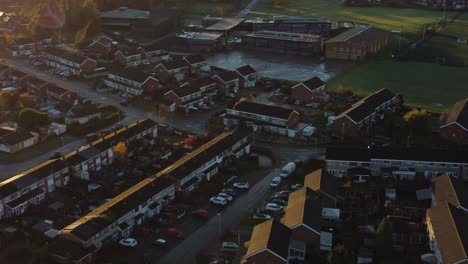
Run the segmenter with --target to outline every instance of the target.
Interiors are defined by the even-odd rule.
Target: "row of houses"
[[[465,148],[447,148],[425,147],[407,147],[389,146],[385,147],[349,146],[331,146],[326,148],[326,164],[328,172],[335,177],[343,177],[348,175],[351,169],[361,168],[357,174],[363,177],[369,176],[390,177],[401,180],[413,181],[419,175],[427,179],[432,179],[437,175],[444,173],[457,178],[465,180],[468,179],[468,150]]]
[[[97,60],[91,58],[59,47],[50,46],[42,50],[40,55],[42,62],[46,65],[50,67],[55,68],[61,71],[65,71],[72,75],[80,76],[86,78],[92,78],[96,77],[103,76],[107,73],[107,68],[99,66]]]
[[[8,44],[8,49],[9,53],[13,56],[27,56],[32,55],[45,48],[52,44],[52,40],[51,38],[47,38],[39,40],[35,40],[31,38],[18,38],[11,40]]]
[[[381,89],[364,98],[357,102],[351,107],[338,115],[329,122],[328,126],[331,127],[335,134],[344,137],[348,137],[357,139],[369,134],[369,130],[373,124],[384,118],[385,113],[394,112],[398,105],[399,100],[397,95],[387,89]]]
[[[204,179],[209,180],[218,173],[219,168],[229,163],[232,159],[236,159],[250,152],[249,133],[238,130],[223,133],[154,175],[147,178],[97,208],[93,211],[72,223],[61,230],[57,242],[66,240],[73,243],[78,247],[84,249],[83,252],[88,252],[85,256],[91,256],[95,251],[90,249],[98,249],[106,244],[128,236],[136,226],[142,224],[145,220],[154,216],[180,192],[190,192]],[[55,255],[64,258],[68,252],[51,252]],[[78,259],[85,257],[81,255]]]
[[[7,180],[0,182],[0,218],[6,218],[24,213],[28,207],[38,204],[45,199],[46,194],[54,191],[69,184],[72,177],[88,180],[90,179],[90,173],[98,171],[104,166],[112,163],[114,157],[113,152],[114,146],[119,142],[127,143],[138,138],[146,137],[153,138],[157,136],[157,125],[153,120],[146,119],[126,126],[111,134],[97,140],[77,150],[63,156],[62,158],[49,160],[24,172],[11,177]]]
[[[331,250],[333,238],[333,234],[327,229],[328,221],[334,221],[339,219],[339,209],[336,209],[336,198],[321,188],[322,177],[328,176],[320,169],[305,176],[304,187],[296,191],[290,193],[288,203],[280,220],[274,219],[269,220],[255,226],[252,233],[251,239],[247,242],[248,246],[247,251],[240,262],[245,264],[262,263],[291,263],[302,262],[307,259],[308,254],[313,254],[316,252],[309,252],[312,248],[316,251],[327,251]],[[315,247],[310,247],[311,243]]]

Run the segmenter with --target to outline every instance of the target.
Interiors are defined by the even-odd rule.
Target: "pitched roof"
[[[150,11],[143,10],[131,9],[124,7],[120,7],[120,8],[108,11],[102,12],[101,13],[101,18],[110,19],[149,19],[150,17]]]
[[[468,130],[468,98],[458,102],[449,110],[448,115],[445,121],[445,124],[448,124],[456,122],[461,126],[467,130]]]
[[[161,50],[161,49],[160,45],[156,42],[157,43],[154,43],[142,45],[140,47],[143,51],[147,53]]]
[[[79,104],[72,107],[67,114],[67,117],[77,118],[87,116],[94,114],[101,112],[100,111],[95,104]]]
[[[320,78],[316,76],[301,83],[302,84],[312,91],[326,84],[320,79]],[[297,85],[292,88],[294,89]]]
[[[17,128],[13,130],[5,129],[0,127],[0,143],[3,144],[7,145],[12,146],[25,141],[35,137],[29,131],[23,128]]]
[[[208,86],[217,84],[215,80],[208,76],[204,76],[187,82],[181,85],[184,86],[191,86],[201,88]]]
[[[189,67],[189,65],[186,61],[181,59],[177,59],[177,60],[166,61],[161,63],[160,65],[162,65],[165,69],[169,71],[186,67]]]
[[[249,65],[246,65],[239,67],[235,69],[238,72],[243,76],[246,76],[256,73],[256,70],[252,67]]]
[[[189,55],[184,57],[186,61],[190,64],[193,64],[206,62],[206,58],[200,55]]]
[[[365,118],[373,113],[377,107],[390,100],[397,96],[388,89],[382,89],[377,91],[370,95],[364,98],[355,104],[350,108],[338,116],[346,115],[355,122],[358,123],[365,119]]]
[[[288,120],[291,115],[295,111],[291,109],[268,105],[255,103],[251,102],[242,101],[235,104],[232,109],[238,111],[252,113],[265,116],[268,116],[280,119]]]
[[[319,233],[321,230],[322,202],[322,201],[318,193],[307,187],[304,187],[300,189],[291,193],[290,192],[287,208],[286,206],[285,214],[282,220],[283,224],[292,229],[298,225],[302,224],[314,230]]]
[[[50,46],[49,46],[45,48],[43,52],[44,52],[51,55],[62,58],[62,59],[70,61],[80,65],[88,59],[88,58],[82,55],[72,52],[66,50],[61,48]]]
[[[236,74],[232,71],[226,71],[219,73],[214,76],[218,76],[222,81],[226,83],[234,80],[239,79],[238,75]]]
[[[355,44],[364,45],[381,38],[388,34],[388,31],[376,27],[370,26],[364,27],[355,27],[348,30],[326,41],[326,43],[339,42],[350,42]]]
[[[326,147],[326,159],[329,160],[365,161],[369,161],[372,159],[395,160],[409,160],[414,161],[437,162],[460,163],[468,163],[468,149],[464,148],[447,148],[425,147],[409,147],[397,146],[375,147],[371,147],[359,145],[352,146],[346,145],[336,145]]]
[[[191,85],[187,85],[185,86],[181,86],[174,89],[169,92],[172,92],[180,98],[197,93],[201,91],[199,87]]]
[[[435,238],[437,242],[437,246],[441,255],[443,263],[455,263],[458,261],[463,260],[468,258],[467,254],[468,248],[468,225],[466,224],[468,221],[468,215],[466,211],[459,209],[448,203],[444,203],[433,208],[429,208],[427,214],[434,233]]]
[[[443,204],[445,201],[455,206],[461,206],[468,209],[468,185],[464,181],[452,177],[447,174],[443,174],[435,178],[435,185],[434,192],[436,204]]]
[[[245,137],[249,135],[241,131],[237,130],[224,133],[200,147],[180,159],[156,174],[146,178],[130,188],[81,218],[61,230],[61,233],[71,233],[83,241],[90,239],[104,228],[108,226],[147,200],[161,191],[173,185],[174,181],[166,176],[170,175],[177,180],[187,176],[190,172],[206,163],[210,159],[214,158],[225,150],[227,145],[230,147],[241,139],[241,136]],[[135,134],[132,130],[131,135]],[[95,148],[97,146],[93,143]]]
[[[11,41],[13,41],[18,45],[34,44],[36,42],[33,39],[29,38],[17,38],[13,40]]]
[[[121,77],[125,79],[133,81],[141,84],[145,82],[151,75],[134,67],[126,67],[124,68],[110,73],[110,74]]]
[[[271,251],[285,260],[287,260],[288,256],[289,241],[291,236],[291,230],[286,226],[277,221],[271,219],[269,220],[257,225],[254,227],[248,249],[246,255],[248,257],[262,250],[267,249]]]
[[[68,239],[57,238],[52,241],[48,246],[49,253],[65,258],[70,257],[72,261],[78,261],[93,252],[97,249],[92,245],[86,248],[79,243]]]

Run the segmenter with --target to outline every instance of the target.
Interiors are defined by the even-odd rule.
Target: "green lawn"
[[[404,95],[406,102],[414,106],[422,106],[434,110],[443,110],[449,107],[456,102],[468,96],[468,68],[460,68],[445,66],[440,66],[436,64],[409,62],[381,61],[379,62],[371,62],[358,66],[343,74],[336,77],[328,83],[328,89],[334,90],[345,89],[350,89],[359,94],[364,95],[382,88],[387,88]]]
[[[188,17],[191,18],[202,18],[206,16],[207,15],[223,17],[224,16],[229,16],[233,14],[236,10],[234,4],[228,2],[224,3],[223,2],[215,3],[217,2],[212,3],[203,2],[192,5],[188,13]]]
[[[258,12],[262,12],[276,14],[284,14],[296,16],[307,16],[324,17],[334,20],[347,21],[345,20],[371,24],[389,30],[394,29],[412,33],[417,32],[424,23],[433,23],[442,19],[442,11],[435,11],[418,9],[398,8],[376,7],[350,7],[343,5],[341,1],[333,0],[285,0],[284,6],[280,8],[275,8],[272,3],[272,0],[262,0],[253,11]],[[454,13],[447,12],[447,18],[453,17]]]

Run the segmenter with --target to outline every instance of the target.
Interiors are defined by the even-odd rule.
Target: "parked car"
[[[270,215],[262,213],[255,213],[253,216],[254,219],[267,220],[271,219],[272,217]]]
[[[237,193],[234,189],[224,188],[226,189],[222,189],[221,192],[229,195],[233,197],[234,197],[238,194]]]
[[[303,185],[301,184],[295,184],[291,185],[291,187],[292,190],[297,190],[303,187]]]
[[[168,236],[179,239],[181,239],[185,237],[185,234],[179,231],[175,228],[168,228]]]
[[[280,199],[286,201],[288,201],[289,197],[288,195],[284,194],[280,194],[278,195],[274,195],[270,198],[273,199]]]
[[[138,245],[136,244],[138,244],[136,239],[130,238],[126,238],[121,240],[120,239],[119,244],[126,247],[134,247]]]
[[[209,201],[214,204],[219,205],[225,205],[227,204],[227,200],[221,197],[211,197]]]
[[[277,188],[281,183],[281,178],[279,177],[274,177],[271,183],[270,182],[270,187],[273,188]]]
[[[283,178],[286,178],[294,172],[296,168],[296,166],[294,162],[290,162],[284,166],[281,170],[279,176]]]
[[[270,211],[275,212],[283,210],[284,207],[275,203],[267,203],[265,207],[265,211],[266,210]]]
[[[294,103],[294,105],[301,105],[302,103],[302,101],[298,100],[297,99]]]
[[[52,154],[49,158],[50,160],[53,159],[59,159],[62,155],[62,153],[60,152],[56,152]]]
[[[94,141],[98,139],[99,139],[99,135],[92,133],[93,134],[88,134],[86,137],[87,142],[89,143]]]
[[[291,194],[290,193],[290,191],[288,190],[283,190],[279,191],[275,193],[274,192],[274,196],[287,195]]]
[[[239,189],[249,189],[249,187],[250,187],[248,182],[237,182],[233,184],[233,187]]]
[[[225,193],[222,192],[218,194],[218,197],[224,198],[226,200],[230,202],[233,200],[233,197]]]
[[[120,101],[120,105],[124,106],[128,106],[129,103],[128,100],[124,99],[125,100]]]
[[[286,206],[288,204],[287,201],[285,201],[281,199],[272,199],[271,198],[270,203],[274,203],[282,206]]]
[[[153,245],[161,247],[166,247],[167,245],[167,241],[164,239],[159,238],[159,239],[154,240],[152,243]]]
[[[209,214],[209,212],[207,210],[199,209],[198,210],[192,211],[192,216],[194,216],[204,218],[208,218]]]
[[[222,245],[221,249],[224,251],[238,250],[236,249],[238,249],[238,245],[236,243],[232,242],[223,242]]]

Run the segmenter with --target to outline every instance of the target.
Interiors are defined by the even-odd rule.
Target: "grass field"
[[[207,15],[222,17],[225,16],[230,16],[237,11],[235,6],[231,3],[225,3],[221,2],[217,3],[212,3],[202,2],[192,5],[192,6],[189,11],[188,18],[197,19],[203,18]]]
[[[253,11],[277,14],[284,14],[296,16],[311,16],[328,18],[333,20],[348,21],[352,21],[370,24],[390,30],[402,30],[409,33],[417,32],[424,23],[433,23],[441,20],[443,15],[441,11],[436,11],[417,9],[398,8],[376,7],[350,7],[343,5],[341,1],[333,0],[285,0],[284,6],[280,8],[275,8],[272,3],[272,0],[262,0]],[[454,13],[447,12],[447,18],[453,17]]]
[[[336,77],[328,83],[328,89],[336,90],[343,89],[350,89],[359,94],[364,95],[382,88],[387,88],[399,93],[403,94],[407,103],[414,106],[422,106],[434,110],[443,110],[449,107],[456,102],[468,96],[468,68],[458,68],[425,63],[385,61],[379,62],[370,62],[359,66],[341,75]]]

